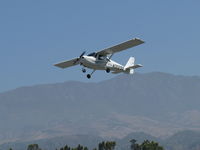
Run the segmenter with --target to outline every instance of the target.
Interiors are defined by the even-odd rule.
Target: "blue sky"
[[[6,91],[18,87],[46,83],[62,82],[72,80],[88,82],[100,81],[114,77],[113,75],[98,71],[94,75],[89,81],[81,71],[81,67],[78,66],[64,70],[52,66],[54,63],[79,56],[84,51],[90,52],[108,47],[130,39],[136,37],[143,39],[147,43],[115,55],[113,58],[124,65],[130,56],[136,56],[136,62],[145,65],[136,71],[141,73],[157,71],[183,75],[200,75],[200,63],[199,59],[200,53],[200,16],[200,0],[194,0],[127,0],[123,1],[109,0],[103,0],[99,1],[95,0],[22,0],[1,0],[0,5],[0,92]]]

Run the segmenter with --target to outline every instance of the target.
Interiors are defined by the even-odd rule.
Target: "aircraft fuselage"
[[[125,69],[124,68],[124,66],[114,61],[107,58],[101,59],[96,58],[92,56],[83,56],[81,60],[81,64],[85,67],[96,70],[105,70],[109,68],[112,71],[116,71]]]

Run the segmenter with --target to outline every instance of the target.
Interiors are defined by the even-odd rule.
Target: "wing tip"
[[[137,38],[132,39],[135,40],[137,40],[141,42],[141,44],[146,42],[145,41],[141,39],[136,37]]]
[[[58,63],[54,64],[52,65],[58,67]]]
[[[53,64],[53,66],[63,69],[65,68],[62,67],[58,64]]]

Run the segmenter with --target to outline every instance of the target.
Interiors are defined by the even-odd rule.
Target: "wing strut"
[[[113,52],[109,57],[110,60],[114,54]]]

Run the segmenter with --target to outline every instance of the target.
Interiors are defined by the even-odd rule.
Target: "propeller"
[[[79,57],[79,59],[83,57],[82,56],[87,52],[85,50]]]
[[[79,60],[80,62],[80,60],[84,55],[86,52],[85,50],[83,53],[82,51],[82,54],[78,57],[80,58],[77,58],[74,62],[75,65]]]

